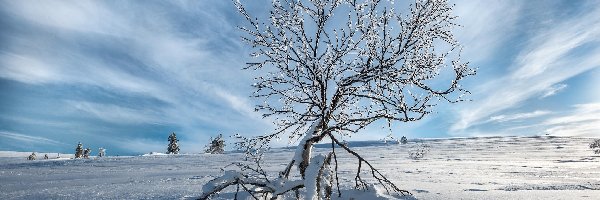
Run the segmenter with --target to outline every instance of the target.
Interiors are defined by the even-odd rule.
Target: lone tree
[[[179,147],[177,143],[179,140],[177,138],[176,134],[173,132],[168,138],[169,143],[167,151],[167,154],[178,154],[179,150],[180,150]]]
[[[464,78],[475,74],[475,70],[460,60],[460,48],[452,33],[453,28],[457,27],[451,5],[445,0],[417,0],[406,7],[407,12],[402,14],[397,2],[390,0],[272,0],[269,18],[259,18],[251,15],[239,1],[233,2],[247,22],[247,26],[239,28],[246,33],[243,39],[255,50],[251,54],[253,61],[245,68],[258,71],[264,75],[256,77],[254,97],[261,99],[264,103],[257,105],[256,110],[263,112],[263,117],[271,117],[278,128],[271,134],[245,139],[237,144],[250,156],[255,156],[258,167],[250,173],[247,166],[240,166],[242,171],[226,171],[223,176],[211,181],[204,186],[202,200],[230,186],[235,186],[253,196],[277,197],[282,196],[308,199],[317,198],[343,197],[338,177],[337,147],[353,156],[357,161],[353,190],[373,191],[363,177],[363,169],[391,195],[409,195],[408,191],[400,189],[368,161],[340,140],[340,136],[351,135],[378,121],[390,123],[417,121],[429,114],[438,102],[443,101],[452,103],[464,101],[463,96],[470,93],[459,85]],[[300,139],[295,155],[275,180],[271,180],[260,168],[260,156],[272,140],[288,135],[290,140]],[[331,142],[331,151],[325,155],[311,155],[312,145],[322,141]],[[291,176],[293,165],[298,171],[300,177]]]
[[[79,142],[77,146],[75,152],[76,150],[75,154],[75,158],[82,158],[84,154],[84,151],[81,143]]]
[[[225,142],[224,141],[222,137],[222,134],[220,134],[215,138],[213,139],[211,136],[210,142],[211,140],[210,144],[208,144],[205,151],[206,153],[215,154],[220,154],[224,153]]]

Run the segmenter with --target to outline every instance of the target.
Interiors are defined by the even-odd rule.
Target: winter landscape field
[[[600,156],[594,154],[589,148],[590,138],[562,137],[488,137],[480,138],[431,139],[410,141],[406,144],[375,142],[354,142],[349,144],[369,160],[402,189],[408,190],[418,199],[597,199],[600,194]],[[183,199],[196,197],[202,194],[202,186],[208,181],[222,174],[220,169],[229,163],[243,160],[244,155],[239,153],[219,154],[145,155],[80,159],[44,160],[28,161],[23,157],[2,157],[0,164],[0,199]],[[293,152],[290,148],[277,148],[271,150],[265,157],[263,168],[272,175],[284,168]],[[348,155],[339,153],[341,183],[352,183],[356,169],[355,164],[356,160]],[[409,159],[409,152],[420,146],[428,146],[429,151],[420,159]],[[214,196],[214,198],[228,199],[232,196]],[[2,152],[2,156],[10,156],[16,153]],[[328,149],[316,148],[314,152],[318,153]],[[347,184],[341,187],[352,187]]]
[[[543,0],[539,1],[500,0],[235,0],[111,1],[69,0],[55,1],[0,0],[0,199],[304,199],[315,200],[366,199],[600,199],[600,51],[600,1]]]

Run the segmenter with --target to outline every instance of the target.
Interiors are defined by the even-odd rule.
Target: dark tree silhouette
[[[168,138],[169,143],[168,148],[166,153],[169,154],[178,154],[180,150],[178,143],[179,139],[178,141],[176,134],[173,132]]]
[[[30,154],[27,159],[30,160],[36,160],[37,157],[35,153],[36,152],[32,152],[31,156]]]
[[[84,154],[84,150],[81,143],[79,142],[77,146],[75,152],[76,150],[75,154],[75,158],[82,158]]]

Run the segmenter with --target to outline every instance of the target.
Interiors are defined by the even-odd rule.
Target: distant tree
[[[33,153],[27,157],[29,158],[26,159],[31,160],[36,160],[36,156],[35,152],[31,152]]]
[[[238,145],[259,164],[262,154],[272,140],[276,140],[287,134],[291,140],[300,139],[296,152],[288,165],[275,179],[263,173],[253,174],[230,171],[206,184],[201,198],[207,198],[230,186],[236,186],[253,195],[278,197],[288,195],[306,199],[331,197],[334,193],[334,179],[337,187],[337,196],[342,196],[337,175],[337,146],[357,159],[354,189],[366,191],[370,189],[363,172],[364,168],[388,193],[405,195],[411,193],[400,189],[363,157],[341,141],[340,137],[358,132],[376,121],[399,122],[417,121],[431,113],[438,101],[457,102],[463,101],[463,95],[470,93],[460,87],[460,83],[464,78],[475,74],[474,70],[460,60],[460,48],[451,31],[456,27],[451,5],[445,0],[417,0],[409,6],[407,14],[399,13],[398,3],[391,0],[272,0],[270,16],[260,19],[249,14],[240,1],[235,1],[235,5],[249,25],[240,29],[247,34],[242,39],[256,50],[250,55],[256,60],[248,64],[247,69],[259,70],[263,75],[256,78],[254,97],[261,98],[262,104],[256,106],[256,110],[264,112],[263,117],[273,117],[277,128],[273,133],[243,140]],[[324,140],[331,141],[331,151],[323,155],[312,155],[313,145]],[[299,176],[290,176],[293,166],[297,167]]]
[[[98,158],[99,157],[104,157],[105,155],[105,150],[107,149],[105,149],[101,147],[102,148],[99,148]]]
[[[169,143],[167,151],[167,154],[178,154],[180,150],[177,142],[180,141],[177,138],[176,134],[173,132],[169,137],[168,139]]]
[[[89,148],[85,148],[83,151],[83,158],[89,159],[89,157],[91,153],[91,149]]]
[[[83,156],[84,151],[81,143],[79,142],[77,146],[75,152],[76,150],[75,154],[75,158],[82,158]]]
[[[407,138],[404,136],[402,136],[400,140],[400,143],[403,144],[407,144],[408,142]]]
[[[220,134],[215,138],[213,140],[212,136],[210,139],[211,143],[207,145],[205,152],[207,153],[214,154],[220,154],[224,153],[225,143],[223,137],[222,139],[222,134]]]
[[[593,141],[589,146],[594,152],[596,154],[600,154],[600,139],[597,139]]]
[[[397,141],[395,142],[400,143],[400,141],[391,134],[393,133],[388,134],[386,137],[385,137],[382,139],[384,143],[386,143],[387,145],[388,141]]]

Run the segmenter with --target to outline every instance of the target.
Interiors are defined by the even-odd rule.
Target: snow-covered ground
[[[377,167],[402,189],[410,190],[417,199],[597,199],[600,194],[600,155],[594,155],[587,145],[593,140],[588,138],[548,137],[494,137],[489,138],[439,139],[432,140],[412,141],[404,145],[375,142],[365,142],[351,143],[364,157]],[[109,157],[85,160],[44,160],[28,161],[24,158],[32,152],[25,152],[22,157],[7,156],[15,153],[3,152],[4,157],[0,159],[0,199],[176,199],[200,195],[204,183],[222,174],[219,168],[235,161],[243,161],[243,154],[231,153],[220,155],[197,154],[189,155],[154,155],[123,157]],[[293,154],[293,149],[273,149],[269,153],[263,165],[264,169],[274,175],[283,169]],[[338,154],[340,180],[353,184],[357,161],[347,154]],[[431,150],[420,160],[409,159],[409,152],[417,146],[428,145]],[[317,153],[328,149],[316,148]],[[367,171],[363,171],[363,177],[368,177]],[[38,153],[38,159],[44,156]]]

